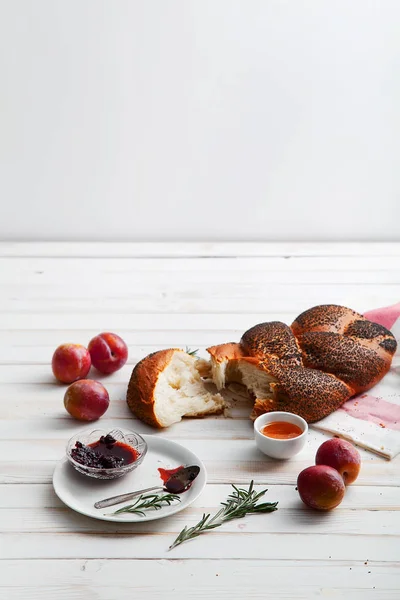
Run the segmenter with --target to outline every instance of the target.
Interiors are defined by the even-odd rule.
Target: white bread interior
[[[266,371],[261,369],[254,364],[243,359],[238,361],[237,368],[242,376],[242,382],[251,393],[255,399],[273,399],[273,393],[270,384],[278,381],[273,376]]]
[[[225,401],[219,393],[213,394],[206,389],[196,364],[197,359],[182,351],[175,351],[169,363],[163,371],[159,374],[154,393],[154,414],[161,427],[167,427],[180,421],[184,417],[200,417],[223,412],[225,405]],[[203,372],[203,364],[199,363],[198,367]]]
[[[229,362],[228,358],[223,360],[218,361],[211,357],[211,373],[212,379],[218,390],[223,389],[226,385],[226,368]],[[237,383],[241,383],[240,381]]]
[[[260,368],[258,361],[246,358],[238,358],[230,359],[227,357],[216,356],[210,353],[212,379],[218,390],[221,390],[231,383],[240,383],[246,387],[253,397],[267,399],[272,398],[273,396],[270,384],[276,382],[276,379],[264,369]]]

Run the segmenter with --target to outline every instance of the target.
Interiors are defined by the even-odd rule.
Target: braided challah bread
[[[333,374],[350,386],[354,394],[360,393],[369,389],[381,380],[388,371],[397,346],[396,341],[392,333],[382,326],[366,319],[361,315],[350,309],[344,307],[332,305],[315,307],[299,315],[292,325],[292,330],[298,341],[305,366]]]
[[[360,314],[348,308],[334,305],[321,305],[307,310],[297,317],[291,327],[279,322],[260,323],[244,333],[239,344],[235,343],[224,344],[207,348],[211,358],[212,378],[217,387],[221,389],[231,382],[238,382],[245,385],[254,401],[252,416],[254,418],[263,413],[277,410],[297,413],[310,423],[317,421],[333,412],[352,396],[367,390],[376,384],[388,372],[397,344],[393,334],[383,327],[366,319]]]

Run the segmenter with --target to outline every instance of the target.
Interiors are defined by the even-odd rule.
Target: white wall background
[[[0,238],[5,239],[102,239],[119,240],[216,239],[297,240],[347,239],[400,240],[400,0],[0,0],[0,189],[1,199]]]

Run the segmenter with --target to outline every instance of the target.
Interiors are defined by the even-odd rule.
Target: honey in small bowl
[[[268,423],[260,430],[262,434],[269,438],[280,439],[290,439],[295,438],[301,435],[303,431],[300,427],[295,424],[285,421],[274,421]]]

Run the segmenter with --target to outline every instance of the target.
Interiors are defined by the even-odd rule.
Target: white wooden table
[[[400,244],[77,244],[0,244],[0,330],[1,483],[0,496],[1,558],[0,597],[5,600],[108,600],[196,598],[324,598],[398,600],[400,596],[400,460],[387,461],[364,451],[362,471],[357,483],[349,488],[340,507],[326,515],[308,511],[300,502],[294,485],[299,471],[313,462],[315,450],[325,437],[311,430],[307,450],[285,464],[268,459],[256,451],[247,407],[241,405],[232,410],[231,419],[186,420],[156,435],[176,440],[198,453],[208,468],[209,482],[198,502],[173,518],[138,525],[109,523],[88,519],[66,508],[54,494],[50,480],[56,462],[63,457],[66,440],[86,425],[71,419],[63,409],[64,387],[54,383],[49,364],[56,345],[70,341],[85,344],[96,334],[107,329],[120,334],[130,346],[129,364],[112,376],[103,379],[113,401],[100,424],[133,428],[145,433],[155,433],[133,418],[125,403],[126,386],[133,365],[146,354],[157,349],[177,346],[204,349],[209,345],[238,339],[245,329],[262,320],[280,319],[289,323],[300,311],[319,303],[342,303],[360,311],[397,302],[400,297]],[[234,521],[168,553],[167,547],[185,524],[194,524],[204,511],[214,510],[230,491],[230,483],[248,484],[252,479],[269,490],[265,499],[279,502],[278,512]]]

